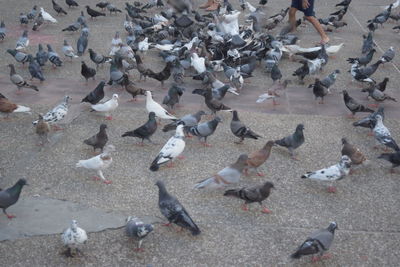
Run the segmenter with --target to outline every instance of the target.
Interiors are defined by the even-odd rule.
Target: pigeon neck
[[[7,190],[10,194],[11,195],[19,197],[20,194],[22,190],[23,185],[21,185],[18,183],[15,184],[15,185]]]
[[[12,75],[16,74],[16,73],[15,69],[13,65],[11,65],[10,68],[10,75]]]

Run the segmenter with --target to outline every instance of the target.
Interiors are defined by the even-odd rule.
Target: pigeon
[[[27,15],[23,14],[25,13],[20,13],[19,18],[19,19],[21,26],[23,25],[27,25],[29,23],[29,19],[28,19]]]
[[[390,170],[390,173],[395,173],[394,167],[395,168],[399,166],[400,166],[400,151],[396,151],[395,153],[382,153],[379,157],[378,155],[378,159],[383,159],[388,161],[393,164]]]
[[[360,104],[354,99],[350,96],[346,90],[344,90],[342,91],[344,98],[344,102],[346,106],[351,112],[353,114],[349,115],[350,118],[354,118],[355,114],[358,112],[368,112],[372,113],[375,111],[368,108],[361,104]]]
[[[96,7],[102,8],[100,9],[103,10],[107,7],[107,5],[110,3],[106,1],[102,1],[98,3],[97,2]]]
[[[37,12],[37,7],[35,4],[29,13],[27,13],[27,16],[30,21],[31,20],[35,19]]]
[[[175,135],[170,138],[160,151],[158,155],[156,157],[151,164],[150,169],[152,171],[158,171],[161,164],[163,164],[167,163],[171,161],[175,158],[180,156],[180,155],[183,151],[185,147],[184,135],[183,130],[184,125],[183,124],[179,124],[176,129],[176,131]],[[170,163],[169,167],[173,166]]]
[[[1,21],[0,26],[0,40],[1,42],[5,39],[7,30],[6,29],[4,21]]]
[[[106,7],[107,9],[110,13],[110,16],[113,11],[116,15],[117,12],[122,13],[122,12],[121,10],[117,8],[113,5],[109,3]]]
[[[169,223],[167,225],[173,223],[181,227],[189,230],[193,236],[200,235],[201,231],[197,225],[193,221],[189,214],[180,202],[175,197],[170,195],[166,189],[165,184],[161,181],[156,181],[156,185],[159,189],[159,207],[160,211],[167,219]]]
[[[102,171],[110,166],[112,162],[111,152],[115,151],[115,147],[112,145],[107,145],[102,153],[89,159],[85,160],[79,160],[79,161],[76,165],[77,168],[82,167],[87,169],[96,170],[99,177],[96,176],[92,178],[95,180],[99,180],[101,179],[105,184],[109,184],[113,183],[109,180],[105,179],[104,175],[103,175]]]
[[[91,19],[95,18],[99,16],[106,16],[106,14],[101,12],[99,12],[95,10],[90,8],[91,7],[87,5],[86,7],[85,5],[86,9],[86,10],[88,14],[91,18]]]
[[[392,3],[389,7],[379,14],[375,16],[375,18],[371,20],[368,20],[367,23],[376,23],[381,25],[386,22],[389,18],[392,8],[393,4]]]
[[[159,104],[153,100],[152,95],[150,91],[146,91],[146,108],[148,112],[154,112],[157,118],[164,119],[176,120],[176,117],[175,117],[169,113]]]
[[[18,105],[12,102],[2,95],[0,95],[0,113],[5,113],[6,115],[6,119],[8,118],[10,113],[31,113],[31,109],[29,107],[21,106],[23,105]]]
[[[49,122],[44,121],[43,117],[40,113],[39,115],[38,122],[36,125],[35,133],[36,131],[36,133],[39,137],[41,141],[42,142],[38,145],[44,145],[44,141],[49,141],[48,136],[49,130],[50,132],[50,127],[48,123]]]
[[[213,97],[213,90],[210,88],[208,88],[205,92],[204,96],[203,94],[205,101],[205,103],[212,113],[213,114],[215,115],[217,111],[231,111],[231,108],[225,105],[219,100]]]
[[[143,253],[144,249],[140,247],[143,241],[147,236],[149,234],[154,230],[154,226],[151,224],[146,224],[143,222],[138,218],[136,218],[128,217],[126,226],[125,227],[125,232],[127,236],[136,240],[138,240],[138,245],[135,251],[142,251]]]
[[[341,152],[342,156],[345,155],[349,157],[351,161],[352,165],[359,165],[364,163],[367,159],[363,153],[356,147],[348,142],[346,138],[342,138],[342,148]]]
[[[81,24],[82,28],[83,31],[86,27],[88,30],[88,28],[86,24],[87,23],[86,18],[84,15],[84,13],[85,12],[81,11],[81,15],[78,17],[77,22],[79,22]]]
[[[108,120],[112,120],[112,116],[109,114],[113,111],[118,107],[118,98],[119,98],[118,94],[113,94],[112,98],[106,102],[105,103],[101,103],[95,104],[91,106],[94,111],[105,113],[106,119]]]
[[[15,218],[16,216],[8,214],[6,211],[9,207],[15,204],[18,200],[20,196],[23,186],[28,185],[25,179],[19,179],[15,185],[5,190],[0,191],[0,207],[3,211],[3,212],[8,218],[9,219]]]
[[[336,70],[324,78],[325,79],[320,80],[321,84],[326,88],[327,88],[329,94],[330,90],[329,89],[336,81],[337,75],[340,74],[340,70],[336,69],[338,70]]]
[[[191,56],[191,66],[196,70],[198,74],[200,74],[206,71],[205,62],[205,58],[201,57],[198,56],[197,53],[193,53]]]
[[[91,137],[83,141],[85,144],[93,147],[94,151],[96,151],[96,149],[101,149],[101,152],[103,152],[103,149],[105,145],[106,145],[108,141],[108,137],[106,132],[107,126],[106,124],[102,124],[101,123],[99,132]]]
[[[271,72],[271,77],[273,81],[274,84],[278,79],[280,81],[282,77],[281,71],[279,69],[278,65],[276,64],[272,67]]]
[[[378,110],[368,116],[357,121],[353,123],[353,126],[358,127],[370,128],[371,130],[375,127],[376,123],[376,117],[377,115],[381,115],[384,120],[384,109],[383,107],[379,107]],[[368,135],[372,135],[372,131],[371,133]]]
[[[88,45],[88,33],[84,31],[82,31],[80,36],[78,40],[77,41],[77,52],[78,56],[82,56],[85,52]]]
[[[91,92],[84,98],[83,98],[81,102],[87,102],[93,105],[94,105],[101,101],[104,97],[104,91],[105,81],[101,81],[92,92]]]
[[[174,106],[179,103],[180,98],[183,94],[186,89],[182,87],[180,87],[175,84],[173,84],[168,91],[167,95],[164,98],[162,104],[166,105],[171,110],[173,110]]]
[[[321,229],[311,233],[304,243],[296,250],[297,251],[290,256],[294,259],[298,259],[303,256],[317,254],[321,255],[319,257],[313,256],[312,261],[317,261],[320,259],[328,258],[331,257],[327,255],[323,255],[330,247],[333,241],[335,231],[338,227],[336,222],[331,222],[327,229]]]
[[[53,64],[53,67],[58,67],[62,66],[63,63],[59,57],[58,53],[55,52],[52,48],[50,44],[47,44],[48,53],[48,57],[49,61]]]
[[[287,85],[292,82],[289,80],[284,80],[283,83],[276,83],[271,86],[267,91],[268,92],[261,95],[260,95],[256,101],[256,103],[261,103],[267,100],[272,98],[273,103],[274,107],[276,105],[280,105],[276,102],[275,98],[280,96],[277,92],[277,91],[286,89]]]
[[[44,7],[40,7],[40,15],[42,16],[45,21],[49,21],[53,23],[57,23],[57,20],[54,18],[48,13],[42,8]]]
[[[363,41],[362,50],[362,54],[365,54],[370,52],[370,50],[372,50],[375,45],[373,39],[372,32],[369,32],[367,36],[363,35]]]
[[[90,58],[96,65],[96,69],[98,69],[99,65],[104,64],[102,63],[110,62],[112,58],[104,56],[95,52],[93,49],[89,48],[88,50],[89,52]]]
[[[65,230],[61,236],[62,243],[67,247],[67,251],[63,253],[68,257],[74,257],[73,253],[74,251],[75,249],[75,253],[81,253],[80,249],[78,248],[84,244],[85,244],[88,239],[88,237],[86,231],[78,226],[78,224],[76,220],[72,220],[71,226]]]
[[[15,49],[7,49],[7,52],[14,57],[14,59],[18,62],[23,64],[24,65],[27,61],[28,63],[28,54],[22,52]]]
[[[137,95],[146,95],[146,90],[136,86],[132,81],[129,81],[129,83],[125,85],[125,89],[128,93],[132,95],[132,99],[127,102],[133,101],[137,101]]]
[[[154,112],[150,112],[149,114],[148,121],[143,125],[136,129],[132,131],[125,132],[121,137],[131,136],[132,137],[136,137],[141,139],[141,141],[140,145],[144,146],[143,142],[145,138],[147,140],[151,143],[153,143],[150,138],[156,131],[157,129],[157,123],[155,118],[155,114]]]
[[[72,24],[70,24],[70,25],[63,29],[62,28],[63,33],[65,31],[73,32],[78,31],[81,27],[81,23],[77,21],[78,22],[76,22]]]
[[[122,86],[126,84],[127,84],[128,78],[127,74],[125,73],[121,70],[123,66],[122,59],[122,57],[116,55],[112,61],[111,60],[110,73],[110,78],[107,84],[110,85],[114,84],[119,84]]]
[[[163,70],[159,72],[156,73],[151,70],[152,69],[147,69],[147,76],[151,78],[155,79],[161,82],[161,86],[163,87],[164,85],[164,81],[168,79],[169,78],[171,74],[172,62],[167,62],[167,63]]]
[[[382,63],[391,62],[395,56],[394,48],[392,46],[382,55],[381,60],[384,62]]]
[[[36,54],[36,60],[40,66],[44,66],[45,64],[48,60],[48,54],[43,48],[42,44],[39,43],[38,46],[38,52]]]
[[[272,147],[275,145],[274,141],[268,141],[262,148],[249,154],[248,157],[247,163],[248,167],[244,170],[246,175],[248,174],[248,169],[254,169],[256,172],[258,176],[264,176],[264,174],[260,172],[258,172],[257,168],[264,164],[269,157],[271,152]]]
[[[354,79],[361,82],[374,82],[370,77],[371,75],[375,73],[380,64],[384,63],[383,62],[382,60],[378,60],[377,62],[369,66],[362,68],[360,68],[357,61],[354,62],[351,67],[350,72],[353,78]]]
[[[25,50],[28,46],[29,45],[28,30],[24,30],[21,37],[17,40],[16,45],[16,50]]]
[[[380,91],[383,92],[385,91],[387,84],[389,80],[388,76],[387,78],[386,76],[383,81],[377,84],[376,88]]]
[[[365,92],[369,93],[368,94],[368,98],[370,97],[376,101],[378,102],[382,102],[386,100],[390,100],[396,102],[397,102],[397,100],[381,91],[380,91],[374,83],[372,83],[366,88],[364,88],[360,91]],[[372,104],[369,106],[377,106],[377,104]]]
[[[202,116],[206,114],[203,110],[201,110],[193,114],[189,114],[184,116],[177,120],[169,124],[165,125],[163,129],[162,130],[163,132],[167,132],[173,130],[175,130],[177,125],[182,122],[185,124],[184,130],[186,130],[197,125],[200,121]]]
[[[217,116],[212,120],[208,121],[189,128],[187,132],[193,135],[193,136],[197,136],[199,139],[204,138],[204,143],[201,144],[206,147],[210,147],[211,145],[207,143],[207,138],[212,135],[215,131],[218,125],[223,120],[218,116]]]
[[[208,188],[212,189],[221,188],[231,184],[235,184],[239,182],[241,175],[243,171],[247,166],[248,154],[241,154],[236,162],[226,167],[213,176],[209,178],[203,180],[199,182],[194,185],[194,189],[199,189]]]
[[[58,15],[63,14],[67,15],[68,13],[59,5],[53,0],[52,0],[53,8],[57,13]]]
[[[395,150],[395,151],[399,151],[400,149],[397,144],[395,140],[391,137],[390,131],[388,129],[383,123],[383,119],[381,115],[377,115],[376,118],[376,124],[374,128],[373,127],[373,131],[375,138],[379,144],[386,146]]]
[[[298,160],[295,155],[295,154],[294,150],[301,146],[304,142],[305,140],[303,132],[304,128],[304,124],[298,124],[294,133],[293,134],[276,141],[275,140],[275,144],[288,148],[289,151],[293,159]]]
[[[15,68],[13,64],[9,64],[8,66],[10,69],[10,79],[12,83],[16,85],[18,89],[17,93],[20,94],[21,92],[21,88],[28,88],[32,89],[36,91],[39,91],[37,87],[35,85],[31,85],[26,82],[23,78],[23,77],[16,73]]]
[[[369,52],[361,57],[355,58],[348,58],[347,61],[351,63],[354,63],[356,60],[360,66],[365,66],[370,63],[372,59],[374,54],[376,51],[375,49],[371,49]]]
[[[71,45],[68,44],[67,40],[64,40],[63,48],[62,49],[64,56],[69,57],[71,60],[72,62],[72,58],[76,58],[79,56],[75,55],[74,50]]]
[[[96,70],[87,66],[84,60],[83,62],[82,60],[81,65],[81,74],[85,79],[87,84],[89,78],[93,78],[91,79],[95,80]]]
[[[135,59],[137,67],[137,69],[140,74],[139,81],[141,81],[143,77],[146,82],[147,73],[148,75],[148,70],[143,63],[141,58],[140,56],[135,54]]]
[[[271,191],[274,187],[273,183],[269,182],[262,183],[263,184],[250,187],[245,187],[238,189],[234,189],[226,190],[224,194],[224,196],[231,196],[236,197],[245,201],[245,202],[242,206],[242,210],[248,211],[249,209],[247,205],[253,203],[258,202],[262,208],[261,212],[266,213],[271,213],[271,212],[268,208],[264,207],[263,206],[262,202],[269,197]]]
[[[34,78],[39,79],[41,82],[45,80],[40,66],[37,62],[33,57],[32,55],[28,55],[28,60],[29,62],[28,69],[31,76],[31,80]]]
[[[252,130],[241,122],[238,116],[238,112],[235,110],[232,111],[233,115],[232,120],[230,126],[231,131],[235,136],[240,138],[240,140],[234,143],[240,144],[243,143],[244,139],[247,138],[256,139],[256,140],[261,137],[261,136],[252,131]]]
[[[65,0],[65,1],[69,8],[73,7],[77,7],[80,5],[74,0]]]
[[[51,110],[46,113],[43,117],[43,120],[52,124],[54,124],[58,122],[63,119],[66,115],[68,111],[68,103],[71,98],[70,96],[66,95],[61,103],[56,106]],[[32,121],[33,125],[35,125],[39,122],[37,121]],[[58,126],[54,125],[54,126],[56,129],[60,129]]]
[[[345,176],[349,174],[351,165],[351,160],[347,155],[343,155],[339,163],[323,169],[316,171],[312,172],[308,172],[300,177],[304,179],[309,179],[327,181],[332,181],[339,180],[345,177]],[[331,186],[329,187],[328,188],[328,192],[332,193],[336,193],[336,188],[332,186]]]
[[[34,31],[38,31],[40,27],[44,24],[44,19],[42,13],[39,13],[39,14],[36,18],[33,24],[32,30]]]

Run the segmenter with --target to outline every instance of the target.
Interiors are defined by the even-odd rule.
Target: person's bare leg
[[[295,28],[296,20],[296,15],[297,9],[293,7],[291,7],[289,11],[289,23],[291,26],[291,32],[293,32],[294,31],[296,27]]]
[[[324,44],[328,43],[330,39],[329,38],[326,34],[324,30],[319,22],[315,17],[311,16],[306,16],[306,18],[314,27],[320,35],[321,37],[321,43],[325,43]]]

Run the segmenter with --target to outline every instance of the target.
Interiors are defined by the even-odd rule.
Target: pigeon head
[[[70,96],[66,95],[64,98],[64,102],[67,103],[68,103],[68,101],[72,99]]]
[[[342,145],[344,145],[348,143],[347,139],[343,137],[341,140],[342,141]]]
[[[377,122],[382,122],[383,120],[382,116],[378,114],[378,116],[377,114],[375,118]]]
[[[144,230],[148,233],[152,232],[154,230],[154,226],[151,224],[145,224],[144,226]]]
[[[339,164],[340,164],[341,167],[346,168],[350,168],[351,166],[351,160],[347,155],[343,155],[341,159]]]
[[[264,149],[269,148],[276,145],[274,141],[271,140],[269,141],[264,145]]]
[[[304,129],[304,125],[302,124],[298,124],[296,128],[296,131],[303,131]]]
[[[206,112],[202,110],[201,110],[197,112],[197,115],[201,116],[206,115]]]
[[[118,94],[113,94],[112,98],[115,100],[117,100],[119,98]]]
[[[149,115],[149,119],[155,119],[156,116],[154,112],[150,112]]]
[[[184,137],[184,133],[183,130],[184,126],[184,122],[180,123],[182,122],[178,123],[177,127],[176,128],[176,132],[175,137]]]
[[[101,124],[100,126],[100,130],[103,130],[107,128],[107,125],[105,124]]]
[[[146,96],[147,98],[151,98],[152,97],[152,93],[150,91],[146,91]]]
[[[77,228],[78,223],[77,222],[76,220],[72,220],[71,224],[71,228],[74,230],[78,229]]]
[[[19,179],[17,183],[18,185],[22,187],[22,186],[29,185],[25,179]]]
[[[263,187],[267,189],[271,189],[274,188],[274,184],[270,182],[266,181],[268,182],[265,182]]]
[[[331,222],[327,229],[328,230],[332,233],[334,233],[335,230],[338,229],[337,223],[335,222]]]
[[[233,113],[233,117],[232,120],[237,121],[239,120],[238,113],[236,110],[233,110],[232,113]]]
[[[246,154],[241,154],[238,159],[238,162],[247,162],[248,158],[248,155]]]
[[[341,73],[339,69],[336,69],[334,72],[334,73],[339,74]]]

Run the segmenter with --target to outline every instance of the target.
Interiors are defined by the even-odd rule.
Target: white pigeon
[[[87,169],[96,170],[99,177],[96,176],[92,178],[95,180],[99,180],[101,179],[105,184],[109,184],[113,183],[109,180],[105,179],[104,175],[103,175],[102,171],[110,166],[112,162],[111,152],[115,151],[115,147],[112,145],[107,145],[102,153],[86,160],[79,160],[79,161],[76,165],[76,167],[82,167]]]
[[[66,255],[70,257],[74,257],[72,253],[75,248],[76,252],[80,252],[78,247],[82,245],[83,244],[85,244],[88,239],[87,235],[85,230],[79,227],[76,220],[72,220],[71,227],[65,230],[61,236],[61,239],[64,245],[64,246],[68,247],[68,250],[66,251]]]
[[[18,40],[16,44],[16,50],[25,50],[29,45],[28,31],[26,30],[25,29],[22,35]]]
[[[349,174],[351,165],[351,160],[348,156],[344,155],[343,155],[339,163],[323,169],[316,171],[312,172],[308,172],[300,177],[302,178],[306,178],[315,180],[330,181],[340,180]],[[329,187],[328,190],[330,192],[334,192],[336,191],[335,187]]]
[[[144,40],[143,40],[139,42],[138,43],[138,49],[140,52],[144,52],[148,50],[149,48],[148,37],[145,37]]]
[[[200,74],[206,71],[205,62],[205,58],[201,57],[198,56],[197,53],[193,53],[191,56],[191,66],[196,70],[198,74]]]
[[[183,129],[184,125],[183,124],[179,124],[176,129],[176,132],[174,136],[170,138],[153,161],[151,164],[150,169],[152,171],[156,171],[158,170],[160,165],[168,162],[179,156],[183,151],[185,147],[184,134]]]
[[[239,183],[241,175],[243,171],[247,165],[248,155],[246,154],[241,154],[235,163],[228,166],[223,169],[213,176],[209,178],[203,180],[194,185],[194,189],[210,188],[211,189],[223,188],[229,185]]]
[[[65,39],[64,42],[62,50],[64,55],[64,56],[69,57],[72,61],[72,58],[79,58],[77,57],[79,56],[75,55],[73,47],[70,45],[68,43]]]
[[[96,105],[91,105],[92,109],[95,111],[105,113],[106,119],[108,120],[112,120],[112,116],[109,114],[113,111],[118,107],[118,94],[113,94],[112,98],[104,103],[94,104]]]
[[[46,113],[43,117],[43,119],[45,122],[52,123],[56,123],[63,119],[66,115],[68,111],[68,101],[72,98],[68,95],[64,97],[63,101],[51,110]],[[38,123],[38,120],[32,122],[34,126],[35,125]],[[56,129],[62,129],[58,127],[59,126],[53,125]]]
[[[42,16],[45,21],[49,21],[53,23],[57,23],[57,20],[44,10],[43,7],[40,7],[40,12]]]
[[[246,1],[245,3],[247,7],[251,13],[256,12],[257,9],[248,2]]]
[[[338,45],[333,45],[326,47],[326,51],[328,55],[331,55],[335,54],[340,51],[340,50],[344,45],[344,43],[342,43]],[[320,49],[322,48],[320,47],[319,47]]]
[[[159,44],[155,44],[154,46],[153,44],[153,47],[162,51],[172,51],[170,50],[174,49],[174,44],[162,44],[164,45]]]
[[[123,43],[121,38],[120,37],[119,32],[117,31],[111,42],[111,50],[109,54],[110,56],[114,56],[116,52],[120,49],[120,47]]]
[[[383,123],[383,119],[381,115],[378,115],[374,118],[376,118],[376,123],[374,128],[373,129],[374,136],[378,145],[379,144],[386,146],[395,150],[395,151],[399,151],[400,150],[395,140],[393,139],[389,130]],[[374,147],[377,148],[377,146]]]
[[[325,63],[325,59],[319,58],[317,58],[313,60],[307,60],[307,64],[309,69],[309,73],[310,75],[314,74],[318,72],[322,69],[323,63]]]
[[[176,120],[177,118],[164,109],[161,105],[153,100],[152,95],[150,91],[146,91],[146,108],[148,112],[148,113],[153,112],[157,115],[155,116],[161,119],[165,119]]]
[[[239,16],[241,12],[237,11],[233,11],[232,13],[222,15],[222,19],[220,22],[219,26],[222,32],[223,32],[226,34],[230,34],[231,36],[238,35],[239,33],[239,29],[238,16]]]
[[[196,35],[193,39],[192,37],[192,40],[185,44],[184,47],[186,47],[189,52],[192,48],[194,43],[199,41],[198,37]]]

